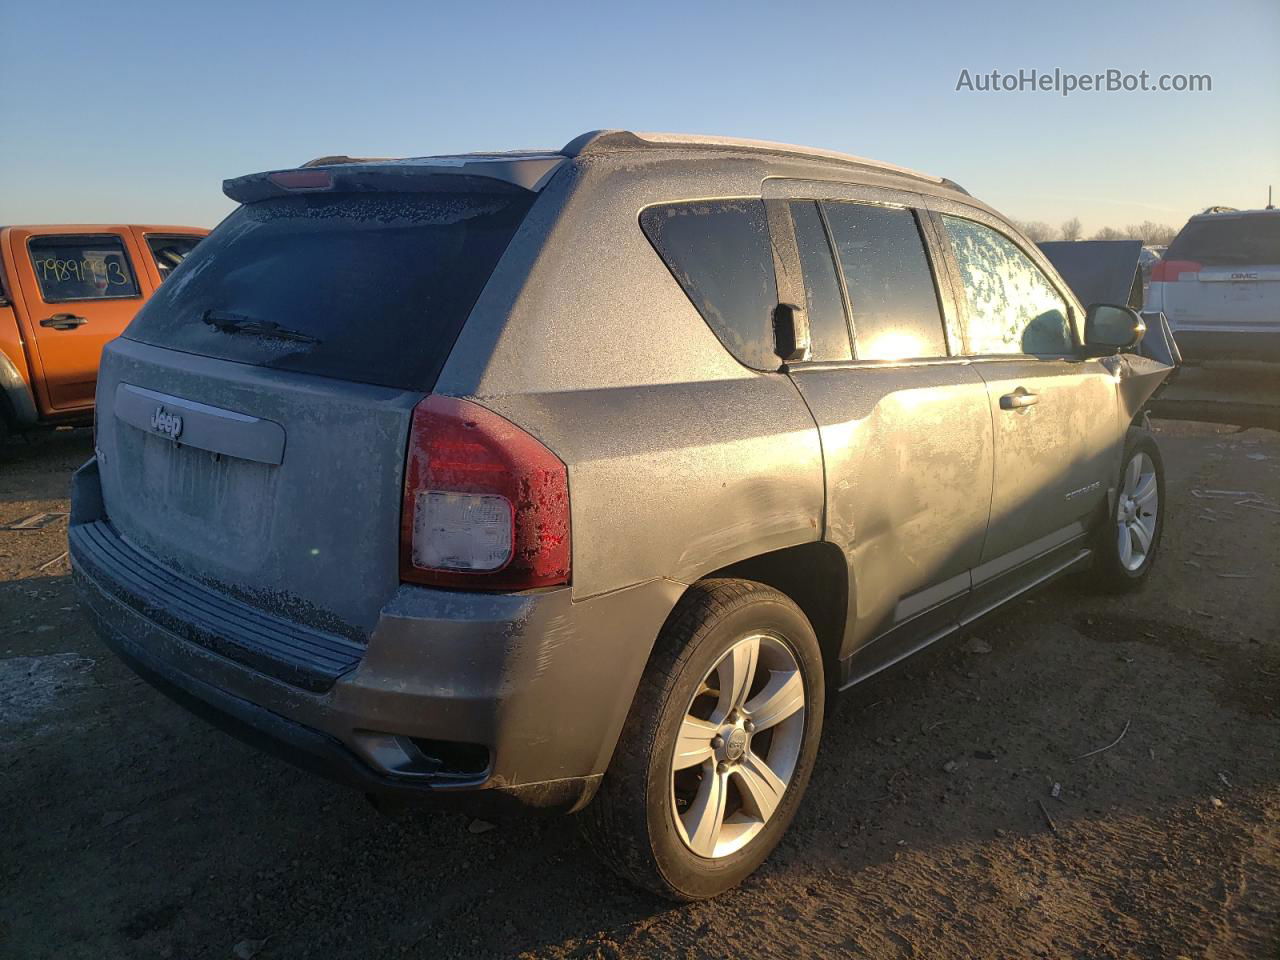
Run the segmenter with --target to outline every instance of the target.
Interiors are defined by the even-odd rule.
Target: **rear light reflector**
[[[401,530],[401,580],[408,582],[464,589],[515,590],[566,584],[570,574],[569,507],[567,469],[545,446],[504,418],[473,402],[432,394],[414,409],[408,448]]]

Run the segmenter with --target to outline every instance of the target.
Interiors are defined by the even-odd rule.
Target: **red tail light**
[[[1181,273],[1197,273],[1203,268],[1200,263],[1191,261],[1169,260],[1160,260],[1153,265],[1150,276],[1151,282],[1178,282]]]
[[[327,170],[298,170],[273,173],[268,176],[269,181],[279,187],[290,190],[329,190],[333,188],[333,177]]]
[[[510,422],[476,403],[434,394],[421,401],[414,410],[409,439],[402,515],[400,573],[402,581],[462,589],[515,590],[566,584],[570,575],[570,527],[567,470],[564,464],[542,444]]]

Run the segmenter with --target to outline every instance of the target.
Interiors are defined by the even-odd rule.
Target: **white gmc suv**
[[[1280,210],[1270,207],[1260,210],[1227,210],[1216,208],[1191,218],[1173,241],[1163,259],[1153,266],[1145,310],[1164,312],[1186,360],[1259,360],[1280,361]]]

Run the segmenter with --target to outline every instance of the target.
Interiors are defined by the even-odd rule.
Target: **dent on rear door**
[[[847,655],[890,630],[935,611],[945,615],[947,602],[964,596],[970,587],[969,571],[977,565],[987,528],[992,480],[992,428],[985,384],[966,363],[928,363],[879,368],[870,366],[798,371],[792,376],[819,423],[825,461],[828,505],[826,538],[840,547],[849,561],[851,598],[856,598],[842,652]],[[941,627],[952,618],[947,615],[933,627]]]

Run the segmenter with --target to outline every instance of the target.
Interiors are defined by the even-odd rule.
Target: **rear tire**
[[[1090,574],[1091,585],[1102,593],[1125,593],[1140,590],[1145,583],[1157,555],[1162,535],[1166,500],[1163,462],[1154,437],[1145,429],[1131,426],[1127,436],[1115,501],[1096,530],[1094,545],[1094,564]]]
[[[584,835],[603,861],[625,879],[668,898],[685,901],[711,897],[740,883],[773,851],[793,818],[811,774],[819,744],[825,693],[821,651],[812,627],[797,605],[779,591],[751,581],[722,579],[699,582],[687,591],[668,618],[644,673],[610,767],[592,804],[581,814]]]

